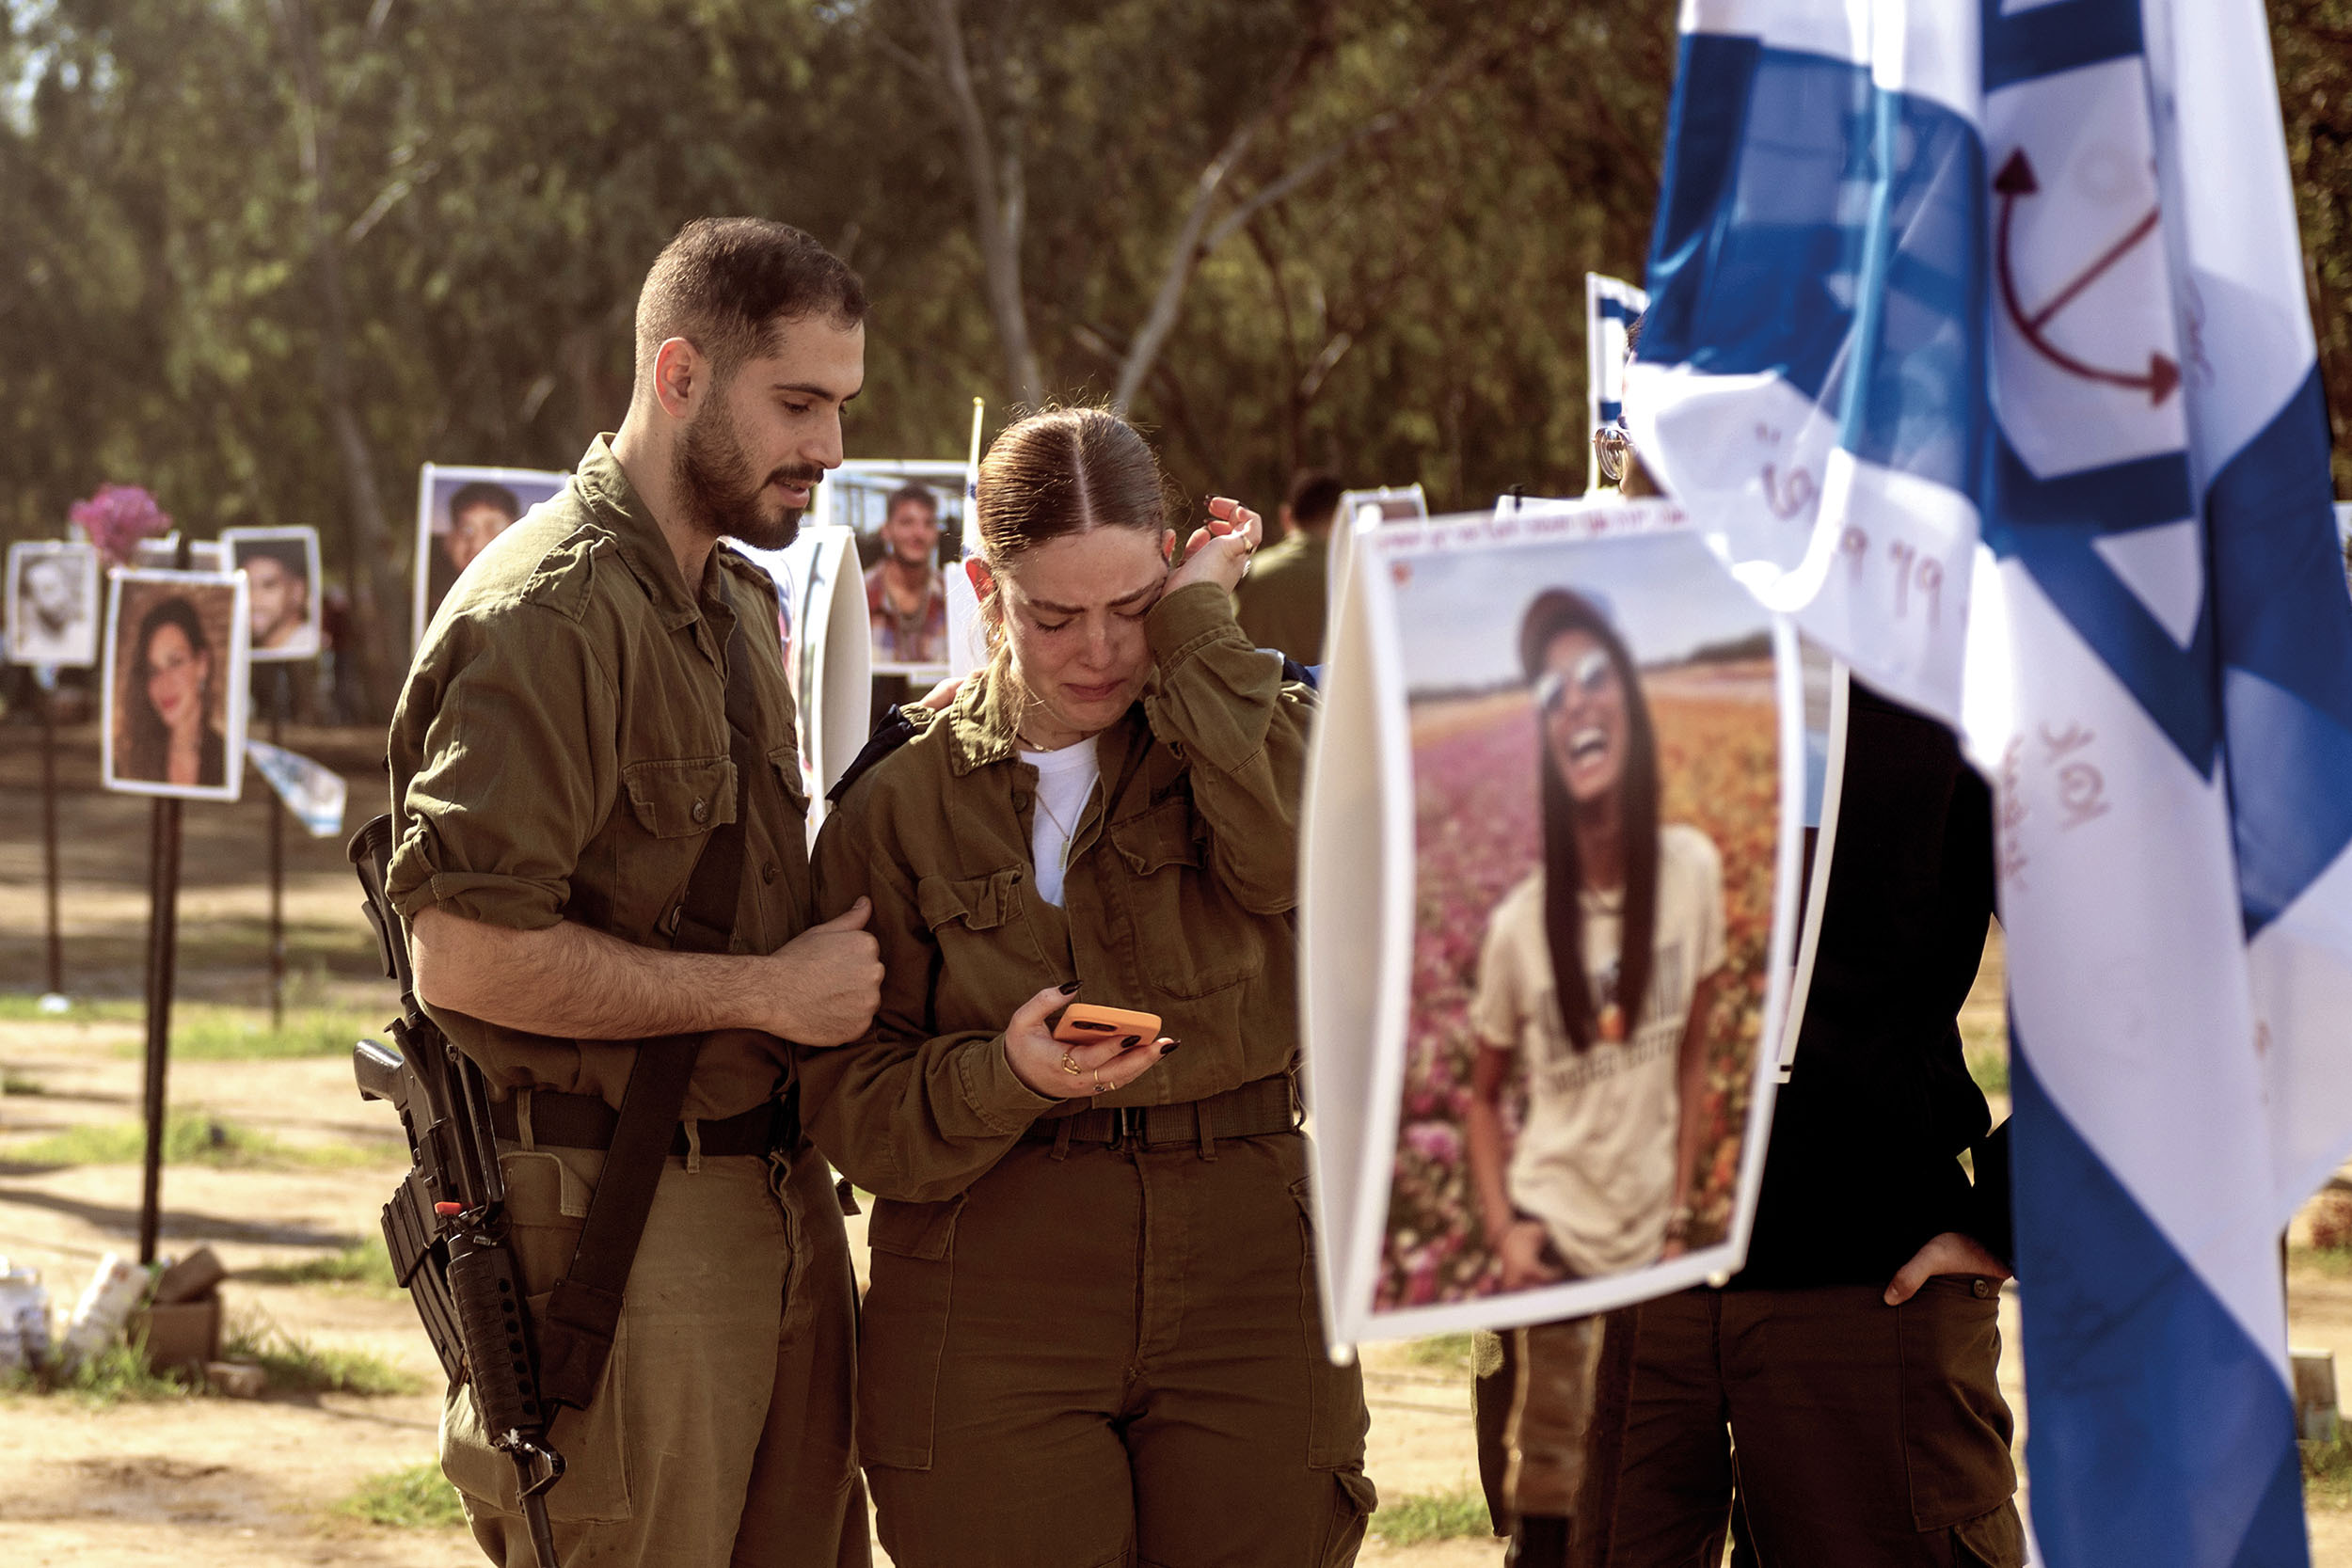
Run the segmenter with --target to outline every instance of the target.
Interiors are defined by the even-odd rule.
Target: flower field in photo
[[[1417,852],[1413,965],[1400,1126],[1377,1307],[1387,1309],[1474,1298],[1495,1290],[1500,1276],[1478,1218],[1464,1133],[1475,1042],[1467,1016],[1490,911],[1540,859],[1535,712],[1523,691],[1416,701],[1411,707]],[[1691,823],[1713,840],[1724,860],[1728,984],[1718,988],[1706,1092],[1708,1129],[1692,1180],[1692,1247],[1719,1243],[1728,1227],[1741,1153],[1743,1126],[1764,1007],[1779,805],[1777,724],[1769,660],[1684,666],[1644,675],[1661,750],[1661,823]]]

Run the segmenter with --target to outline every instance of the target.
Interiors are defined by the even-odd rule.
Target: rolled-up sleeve
[[[393,728],[392,761],[398,836],[387,888],[405,918],[432,906],[463,918],[528,931],[551,927],[564,918],[571,900],[573,874],[617,791],[618,684],[577,620],[527,601],[504,606],[496,617],[468,616],[440,630],[406,690]]]

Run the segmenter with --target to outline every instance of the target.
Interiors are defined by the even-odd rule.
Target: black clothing
[[[1824,918],[1790,1082],[1779,1089],[1747,1265],[1730,1283],[1734,1291],[1884,1283],[1932,1236],[1950,1229],[1970,1234],[2004,1259],[2010,1254],[2005,1128],[1988,1139],[1988,1102],[1966,1070],[1956,1020],[1980,962],[1994,899],[1991,793],[1944,726],[1872,693],[1857,679],[1851,688],[1845,769]],[[1957,1157],[1974,1145],[1979,1181],[1973,1188]]]

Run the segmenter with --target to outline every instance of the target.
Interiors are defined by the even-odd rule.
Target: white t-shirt
[[[1020,757],[1039,771],[1039,787],[1032,827],[1032,854],[1036,884],[1042,897],[1058,908],[1062,903],[1069,840],[1080,824],[1087,804],[1098,780],[1097,737],[1092,736],[1052,752],[1021,751]]]
[[[1697,984],[1724,962],[1724,927],[1720,854],[1707,835],[1687,825],[1661,828],[1653,965],[1647,1001],[1628,1038],[1577,1052],[1561,1017],[1544,920],[1544,876],[1539,868],[1505,895],[1490,918],[1469,1018],[1484,1044],[1521,1053],[1529,1103],[1505,1180],[1514,1205],[1539,1218],[1563,1259],[1582,1276],[1618,1273],[1654,1260],[1661,1245],[1673,1201],[1678,1116],[1677,1051]],[[1598,999],[1612,990],[1619,954],[1622,894],[1582,894],[1584,955],[1591,994]]]

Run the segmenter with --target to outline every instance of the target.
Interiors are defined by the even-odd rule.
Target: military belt
[[[531,1090],[531,1142],[535,1145],[589,1149],[610,1149],[620,1114],[600,1097],[545,1090]],[[783,1101],[766,1103],[730,1118],[698,1121],[695,1142],[705,1157],[757,1155],[798,1142],[797,1088]],[[491,1118],[498,1138],[521,1142],[517,1095],[490,1103]],[[681,1158],[691,1152],[685,1127],[674,1130],[669,1153]]]
[[[1042,1116],[1023,1133],[1029,1140],[1076,1144],[1133,1145],[1149,1149],[1193,1146],[1210,1149],[1217,1139],[1269,1135],[1296,1130],[1302,1121],[1292,1079],[1288,1073],[1259,1080],[1202,1100],[1176,1103],[1091,1107],[1069,1114]]]

